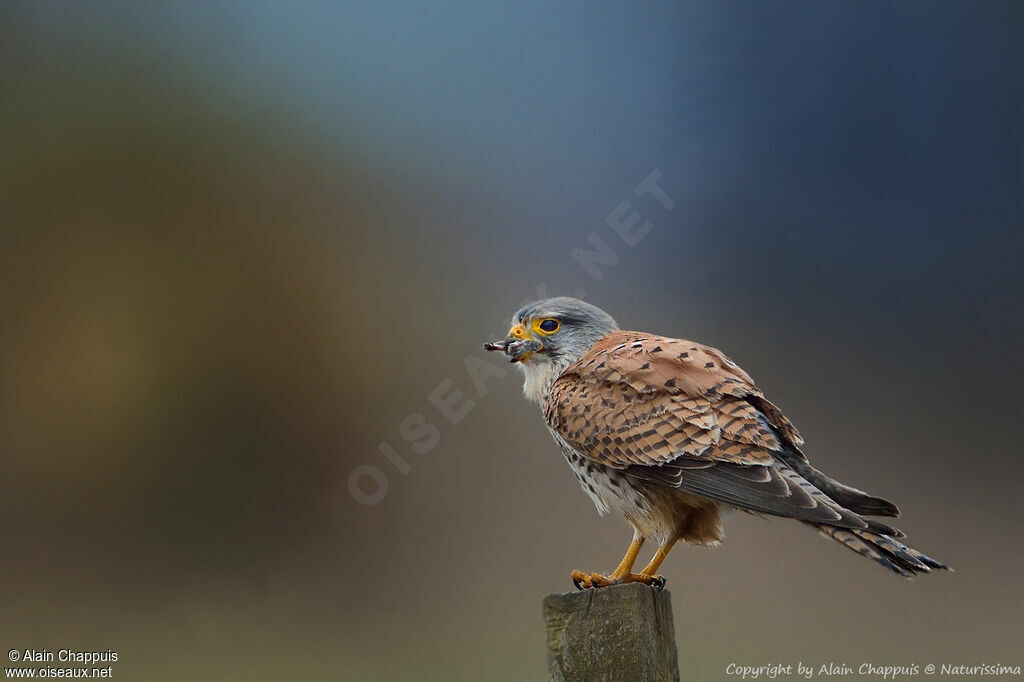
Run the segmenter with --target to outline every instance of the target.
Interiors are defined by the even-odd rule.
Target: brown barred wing
[[[865,530],[872,525],[839,505],[775,456],[787,447],[786,438],[748,398],[760,395],[749,376],[720,352],[688,341],[649,336],[631,332],[611,333],[558,378],[549,393],[546,409],[547,423],[578,453],[600,464],[746,510]]]

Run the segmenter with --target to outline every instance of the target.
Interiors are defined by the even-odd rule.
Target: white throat
[[[572,363],[568,359],[555,362],[547,361],[541,361],[531,358],[524,362],[517,363],[524,374],[523,392],[527,399],[535,403],[543,409],[551,386],[561,373]]]

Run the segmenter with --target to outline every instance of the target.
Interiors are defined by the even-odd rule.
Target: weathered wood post
[[[548,667],[551,680],[562,682],[679,681],[679,676],[670,593],[639,583],[620,585],[546,596],[542,603],[547,632]]]

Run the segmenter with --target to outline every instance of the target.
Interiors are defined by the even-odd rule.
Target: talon
[[[614,574],[607,576],[596,573],[586,573],[575,569],[570,576],[577,590],[606,587],[633,582],[639,582],[653,587],[659,590],[665,589],[666,577],[659,575],[651,575],[643,573],[631,573],[622,577],[618,577]]]
[[[607,576],[596,573],[586,573],[577,570],[572,572],[571,576],[574,584],[579,589],[607,587],[629,581],[617,578],[613,576]]]
[[[632,573],[622,582],[639,582],[656,588],[660,590],[663,589],[666,582],[666,577],[659,575],[651,575],[643,573],[638,574]]]
[[[593,587],[608,587],[619,583],[620,581],[614,578],[595,573],[594,573],[589,576],[590,582]]]

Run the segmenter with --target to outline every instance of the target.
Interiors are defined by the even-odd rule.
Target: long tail
[[[920,573],[927,573],[934,569],[951,570],[948,566],[902,543],[888,535],[867,530],[850,529],[820,524],[809,524],[818,529],[819,533],[905,577],[911,577]]]

